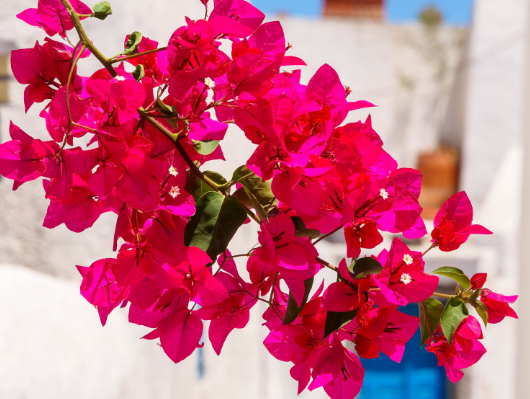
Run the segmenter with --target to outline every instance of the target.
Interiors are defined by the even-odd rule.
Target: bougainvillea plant
[[[124,50],[110,59],[101,53],[90,40],[80,21],[89,18],[106,19],[112,12],[109,2],[98,3],[91,9],[79,0],[39,0],[37,8],[24,11],[17,18],[44,30],[48,37],[31,48],[12,51],[12,70],[18,82],[25,85],[25,109],[44,102],[41,114],[51,140],[34,139],[12,123],[9,130],[12,140],[0,145],[0,174],[15,181],[13,189],[42,176],[46,198],[50,201],[43,225],[51,229],[61,224],[78,233],[92,226],[103,212],[117,214],[113,246],[116,258],[96,260],[90,267],[77,266],[82,278],[81,293],[98,311],[103,325],[114,308],[129,306],[129,321],[152,329],[144,338],[158,341],[170,359],[179,363],[200,347],[204,321],[209,321],[208,338],[218,355],[232,330],[246,327],[250,311],[259,301],[267,304],[263,323],[270,331],[263,344],[276,359],[292,363],[291,375],[298,383],[298,391],[323,387],[332,399],[353,399],[360,391],[365,373],[359,359],[384,355],[400,363],[407,343],[420,327],[423,346],[435,355],[453,383],[463,377],[462,370],[476,363],[485,353],[480,322],[468,313],[468,306],[475,308],[484,325],[501,322],[505,316],[518,317],[510,306],[517,298],[500,295],[485,288],[486,273],[468,277],[456,267],[443,267],[429,274],[424,271],[424,258],[430,250],[454,251],[473,234],[492,234],[484,227],[472,224],[473,208],[464,191],[450,197],[435,217],[430,246],[423,253],[410,250],[399,237],[377,256],[361,256],[362,249],[373,249],[384,241],[381,232],[398,233],[410,240],[427,235],[418,201],[422,176],[417,170],[399,168],[372,127],[371,119],[341,126],[350,111],[374,106],[366,101],[348,102],[351,90],[343,85],[333,67],[324,64],[304,86],[299,69],[289,73],[281,68],[305,65],[300,58],[286,54],[290,48],[279,22],[264,22],[264,14],[244,0],[201,0],[206,10],[205,19],[191,20],[174,32],[165,47],[135,31],[124,39]],[[256,147],[245,165],[238,167],[230,178],[201,169],[209,160],[224,159],[221,144],[229,124],[235,124]],[[344,260],[336,267],[320,257],[316,244],[342,229],[347,243]],[[243,223],[258,222],[257,244],[244,254],[231,255],[227,246]],[[93,55],[103,67],[87,77],[78,75],[77,63]],[[436,293],[440,274],[456,281],[455,295]],[[323,268],[333,275],[334,284],[312,288]],[[406,315],[398,308],[417,302],[420,318]],[[246,259],[246,273],[239,272],[234,258]]]

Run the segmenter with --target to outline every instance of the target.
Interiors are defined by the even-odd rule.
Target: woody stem
[[[100,62],[108,71],[112,77],[118,76],[118,74],[106,57],[96,48],[88,37],[82,25],[80,20],[80,16],[75,10],[71,4],[69,0],[60,0],[63,5],[68,13],[83,45],[85,45],[91,52]]]
[[[432,296],[436,296],[444,298],[446,298],[450,299],[454,297],[453,295],[443,294],[434,292],[432,295]]]
[[[279,273],[280,272],[276,272],[272,286],[271,291],[271,292],[268,303],[271,307],[273,306],[272,302],[273,298],[274,290],[277,280]]]
[[[143,108],[140,108],[138,111],[141,117],[148,121],[150,124],[166,136],[175,146],[190,168],[193,173],[207,184],[216,191],[220,192],[218,185],[201,172],[199,169],[191,159],[182,145],[179,141],[177,135],[176,135],[168,130],[155,119],[147,114]]]
[[[319,257],[317,257],[316,260],[323,265],[327,267],[336,272],[338,272],[338,268],[337,267],[332,265],[328,262],[324,260]]]
[[[82,54],[85,51],[86,47],[83,43],[79,52],[75,57],[75,58],[72,62],[72,64],[70,69],[66,87],[66,99],[67,111],[69,119],[69,125],[70,127],[74,124],[71,113],[70,98],[70,89],[72,81],[74,71],[79,60]],[[74,50],[74,55],[77,48],[77,46]]]
[[[315,245],[324,239],[332,235],[341,229],[344,226],[340,226],[334,230],[333,231],[322,236],[317,239],[313,244],[314,245]]]
[[[126,56],[120,58],[116,58],[120,56],[118,55],[114,57],[109,60],[109,63],[112,64],[131,59],[143,56],[162,51],[167,50],[167,47],[162,47],[157,49],[149,50],[144,52],[138,53],[132,55]]]
[[[428,249],[423,252],[422,257],[423,257],[431,250],[437,245],[437,241],[435,241]]]

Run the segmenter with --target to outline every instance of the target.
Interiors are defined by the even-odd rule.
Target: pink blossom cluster
[[[457,268],[444,268],[426,274],[424,257],[429,250],[455,251],[473,234],[492,234],[484,227],[472,224],[473,210],[466,193],[457,193],[446,202],[435,218],[431,246],[424,254],[410,250],[400,238],[394,238],[390,248],[373,257],[360,257],[362,249],[373,249],[383,242],[381,231],[400,235],[411,240],[427,235],[419,200],[422,176],[418,170],[398,168],[370,121],[342,124],[350,112],[374,105],[365,101],[348,101],[351,90],[343,85],[333,67],[324,64],[304,86],[300,70],[289,72],[283,68],[306,65],[301,59],[291,55],[280,22],[264,22],[264,14],[244,0],[201,0],[206,9],[206,19],[190,20],[174,32],[165,48],[137,32],[126,37],[123,53],[110,59],[100,54],[80,24],[83,19],[111,15],[110,4],[103,2],[91,9],[79,0],[38,0],[38,7],[17,15],[22,20],[45,31],[47,38],[32,48],[12,51],[13,76],[24,86],[26,111],[37,103],[45,105],[40,113],[50,137],[47,141],[35,139],[12,123],[10,129],[12,140],[0,145],[0,174],[14,181],[14,189],[41,176],[49,206],[43,224],[49,229],[63,224],[77,234],[91,227],[104,212],[117,214],[113,246],[116,258],[96,260],[90,267],[77,266],[82,276],[81,293],[98,311],[103,325],[114,308],[129,306],[129,321],[152,329],[144,338],[158,341],[171,360],[181,362],[202,345],[203,321],[209,321],[208,338],[218,355],[232,330],[246,327],[250,311],[258,301],[267,304],[263,323],[270,331],[264,346],[278,360],[292,363],[291,376],[298,382],[299,392],[323,387],[332,399],[352,399],[361,391],[364,373],[359,357],[370,359],[382,354],[400,363],[407,344],[420,326],[427,351],[434,353],[452,381],[460,380],[463,369],[477,362],[485,352],[480,323],[467,312],[467,304],[475,307],[485,323],[499,323],[505,316],[518,317],[510,306],[518,297],[506,297],[483,288],[487,276],[479,273],[470,279]],[[225,159],[220,145],[230,124],[235,124],[257,148],[229,180],[214,172],[199,170],[207,161]],[[227,246],[239,227],[252,219],[259,223],[258,244],[246,254],[232,255]],[[347,243],[345,258],[337,267],[320,258],[315,244],[342,229]],[[89,77],[77,74],[77,62],[94,55],[103,66]],[[455,295],[437,294],[437,273],[454,279],[459,286]],[[323,282],[310,298],[314,280],[324,267],[334,273],[337,281],[326,287]],[[419,303],[420,318],[403,314],[398,307]],[[245,277],[239,272],[234,258],[247,258]],[[449,298],[445,307],[432,296]]]

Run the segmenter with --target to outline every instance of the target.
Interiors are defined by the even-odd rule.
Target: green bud
[[[145,72],[144,65],[140,64],[138,66],[137,64],[135,71],[132,72],[132,76],[138,81],[141,81],[145,76]]]
[[[138,46],[142,40],[143,36],[140,32],[134,32],[129,35],[129,36],[127,41],[125,45],[125,50],[121,53],[124,55],[130,55],[134,54],[138,52]]]
[[[95,5],[93,9],[94,10],[93,17],[97,18],[101,20],[105,20],[109,15],[112,15],[112,9],[110,3],[106,1],[104,1]]]

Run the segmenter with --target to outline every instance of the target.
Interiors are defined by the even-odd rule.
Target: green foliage
[[[262,220],[268,220],[267,212],[265,210],[262,205],[254,195],[247,187],[243,186],[242,188],[249,199],[252,206],[256,211]]]
[[[454,267],[450,267],[446,266],[447,267],[442,267],[435,270],[431,273],[442,275],[452,279],[456,281],[461,284],[464,290],[470,288],[471,284],[469,279],[462,270]]]
[[[135,31],[129,35],[127,42],[126,42],[124,51],[120,54],[125,55],[130,55],[134,54],[138,52],[138,46],[142,40],[143,36],[140,32]]]
[[[220,145],[218,140],[212,140],[210,141],[193,141],[194,148],[197,153],[203,155],[208,155],[214,152],[216,148]]]
[[[420,323],[421,337],[421,346],[423,346],[427,340],[435,331],[440,323],[441,318],[444,311],[444,305],[437,300],[432,298],[429,298],[424,301],[418,304],[419,308]]]
[[[138,81],[141,81],[145,76],[145,70],[144,65],[140,64],[138,65],[137,65],[135,70],[132,72],[132,76]]]
[[[318,238],[321,234],[321,232],[317,230],[313,229],[303,229],[296,231],[296,233],[295,233],[297,237],[301,237],[303,238],[308,237],[312,239]]]
[[[204,194],[196,203],[196,213],[189,221],[186,227],[184,239],[185,245],[198,247],[203,250],[214,260],[227,248],[229,243],[237,231],[247,218],[246,211],[236,198],[224,196],[218,192],[211,191]]]
[[[106,1],[104,1],[97,4],[92,8],[94,12],[92,16],[97,19],[104,20],[110,15],[112,15],[112,9],[110,3]]]
[[[358,310],[359,309],[355,309],[355,310],[347,312],[336,312],[328,311],[326,316],[325,327],[325,337],[328,337],[332,332],[336,331],[348,323],[356,317]]]
[[[262,181],[261,178],[256,175],[244,165],[236,169],[233,174],[232,179],[233,182],[237,181],[245,187],[252,193],[257,200],[264,208],[267,214],[271,207],[276,205],[278,201],[277,200],[272,192],[271,185],[271,181]]]
[[[470,302],[472,306],[476,309],[477,313],[481,318],[485,326],[487,326],[488,322],[488,314],[486,305],[481,301],[477,299]]]
[[[308,298],[314,282],[314,277],[304,281],[305,288],[305,292],[304,296],[303,301],[300,307],[298,305],[292,294],[290,292],[289,295],[288,303],[283,323],[284,324],[289,324],[293,322],[298,316],[307,302]]]
[[[190,192],[195,200],[198,201],[205,193],[215,191],[212,187],[202,180],[198,178],[193,175],[192,177],[193,181],[193,185],[191,187]],[[215,183],[219,185],[227,184],[227,180],[220,174],[216,172],[212,171],[205,171],[204,174],[206,176]]]
[[[348,268],[354,277],[355,278],[361,278],[371,274],[377,274],[381,272],[383,268],[381,264],[375,259],[371,257],[364,257],[366,258],[361,258],[351,264]]]
[[[441,328],[449,343],[451,345],[454,334],[462,321],[469,315],[467,308],[463,302],[456,298],[451,298],[447,303],[443,314],[441,320]]]

